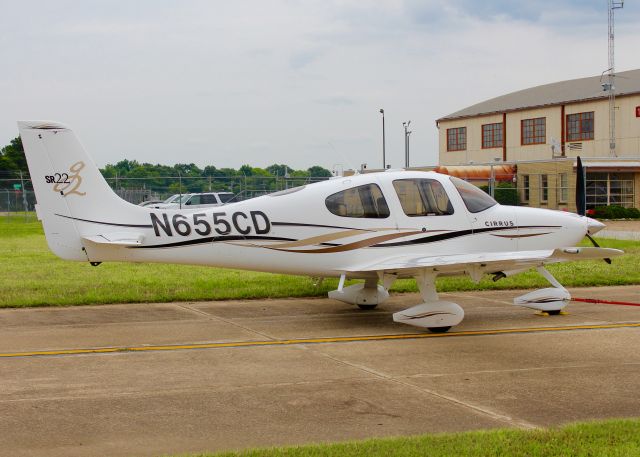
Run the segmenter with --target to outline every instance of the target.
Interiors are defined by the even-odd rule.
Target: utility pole
[[[405,139],[405,168],[409,168],[410,159],[409,158],[409,137],[412,132],[408,130],[408,128],[411,122],[411,120],[408,121],[403,123]]]
[[[379,111],[382,115],[382,154],[383,170],[386,170],[386,150],[385,152],[386,147],[385,128],[385,124],[384,109],[381,108]]]
[[[25,187],[24,184],[23,174],[21,170],[20,172],[21,190],[22,192],[23,206],[25,214],[25,218],[28,211],[28,205]]]
[[[609,92],[609,142],[610,156],[616,157],[615,104],[615,62],[614,58],[615,54],[614,49],[614,14],[615,9],[622,9],[624,4],[624,0],[608,0],[608,59],[609,69],[608,80],[605,87]]]
[[[179,195],[180,193],[179,200],[179,208],[182,209],[182,182],[181,175],[180,171],[178,171],[179,183]]]

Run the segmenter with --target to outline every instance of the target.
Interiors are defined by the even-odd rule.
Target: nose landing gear
[[[550,315],[557,315],[561,314],[562,310],[571,300],[571,295],[551,274],[545,267],[539,266],[536,270],[550,282],[554,287],[537,290],[524,295],[519,296],[514,299],[514,305],[538,310],[546,313]]]

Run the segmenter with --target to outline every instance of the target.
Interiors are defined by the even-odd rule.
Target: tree
[[[243,165],[242,165],[238,171],[239,171],[239,174],[246,176],[252,176],[253,174],[253,167],[247,164]]]
[[[23,171],[28,173],[28,169],[22,141],[20,137],[17,137],[10,141],[10,144],[4,147],[0,151],[0,171]]]
[[[129,173],[132,169],[137,168],[140,164],[135,160],[132,161],[125,159],[121,161],[120,161],[114,165],[114,167],[118,173],[118,175],[125,175]]]
[[[265,169],[245,164],[237,170],[232,168],[217,168],[211,164],[201,169],[193,163],[168,165],[141,163],[136,160],[123,159],[114,164],[108,164],[100,171],[112,186],[116,183],[118,188],[133,189],[143,188],[163,193],[168,189],[176,192],[181,188],[183,192],[196,192],[210,190],[235,190],[242,187],[264,192],[277,190],[284,185],[300,185],[308,182],[308,177],[331,177],[331,171],[317,165],[305,170],[295,170],[285,164],[273,164]],[[21,138],[17,137],[0,150],[0,177],[7,177],[14,179],[22,170],[25,179],[29,179],[28,169]],[[5,180],[0,186],[10,186],[10,180]],[[281,179],[288,176],[285,184]],[[176,178],[179,174],[181,178],[180,183]]]
[[[316,165],[311,167],[307,170],[308,172],[310,177],[331,177],[332,173],[328,170],[320,166]]]
[[[269,166],[266,169],[271,175],[276,176],[282,177],[286,175],[292,169],[285,164],[273,164]]]
[[[192,163],[188,164],[177,164],[173,167],[176,172],[183,176],[192,176],[194,177],[203,175],[202,171],[195,164]]]
[[[225,177],[226,175],[223,169],[218,169],[214,166],[208,165],[203,169],[203,176],[220,177]]]

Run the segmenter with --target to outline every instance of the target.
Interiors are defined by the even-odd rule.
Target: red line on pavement
[[[572,298],[573,301],[583,302],[587,303],[604,304],[618,305],[631,306],[639,306],[640,308],[640,303],[636,303],[617,301],[603,300],[599,299],[577,298]]]

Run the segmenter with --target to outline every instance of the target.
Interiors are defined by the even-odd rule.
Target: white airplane
[[[389,298],[388,290],[396,279],[415,277],[424,303],[394,314],[393,320],[442,333],[462,321],[465,311],[456,303],[440,300],[435,287],[436,276],[467,274],[477,282],[487,273],[498,279],[535,268],[554,286],[515,298],[514,304],[558,314],[571,298],[567,290],[545,269],[545,264],[586,259],[607,259],[624,253],[614,249],[574,247],[584,238],[604,228],[600,222],[577,214],[534,208],[503,206],[476,187],[457,178],[432,172],[389,171],[336,178],[218,207],[194,209],[155,209],[126,203],[112,191],[70,128],[53,121],[20,121],[19,128],[37,201],[36,212],[43,225],[49,248],[62,259],[90,262],[93,266],[108,261],[180,263],[320,277],[340,277],[338,288],[329,297],[370,310]],[[345,279],[361,279],[365,281],[345,287]]]

